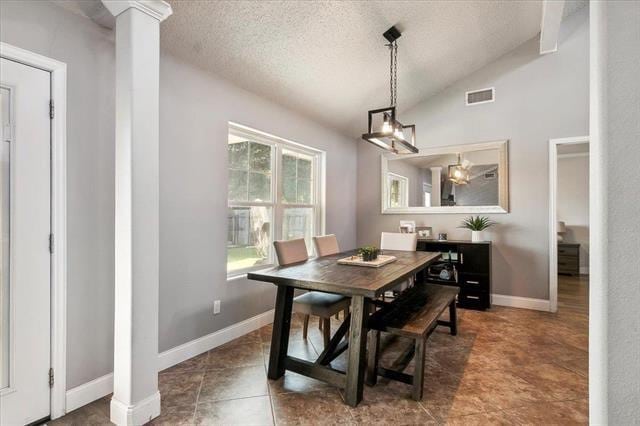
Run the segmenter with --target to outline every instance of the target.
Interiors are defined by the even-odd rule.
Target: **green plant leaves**
[[[487,217],[476,216],[476,217],[471,216],[465,219],[464,219],[462,223],[458,228],[463,228],[468,229],[474,231],[482,231],[498,223],[491,220]]]

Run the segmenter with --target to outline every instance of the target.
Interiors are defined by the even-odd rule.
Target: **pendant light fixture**
[[[390,106],[385,108],[377,109],[368,111],[368,132],[362,135],[363,139],[379,147],[396,154],[407,154],[418,153],[418,149],[415,146],[415,125],[403,125],[396,117],[397,95],[397,39],[402,35],[394,25],[382,35],[390,43],[386,44],[390,51]]]
[[[471,163],[466,160],[463,163],[461,160],[461,156],[458,152],[457,157],[457,164],[451,165],[448,166],[448,180],[457,185],[465,185],[469,183],[470,179],[470,173]]]

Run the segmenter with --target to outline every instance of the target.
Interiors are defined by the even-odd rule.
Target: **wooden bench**
[[[376,383],[378,375],[409,384],[413,386],[412,399],[421,401],[423,393],[425,350],[426,341],[435,328],[440,325],[449,327],[451,335],[457,335],[456,295],[460,292],[458,287],[429,284],[418,284],[404,292],[394,301],[390,303],[383,303],[381,309],[371,315],[368,326],[371,331],[369,335],[367,378],[366,383],[371,386]],[[380,336],[381,332],[412,339],[415,343],[392,364],[393,370],[378,366],[381,349],[380,344]],[[413,376],[402,372],[413,356],[415,356],[415,371]],[[449,308],[449,321],[438,320],[446,308]]]

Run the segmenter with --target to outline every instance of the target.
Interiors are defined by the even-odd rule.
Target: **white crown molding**
[[[128,9],[133,8],[145,13],[161,22],[170,16],[173,12],[170,4],[161,0],[102,0],[102,2],[109,12],[116,17]]]

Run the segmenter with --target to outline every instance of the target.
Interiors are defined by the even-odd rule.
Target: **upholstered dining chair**
[[[339,245],[336,236],[333,234],[328,234],[330,235],[318,236],[313,237],[313,241],[315,246],[317,256],[322,257],[331,255],[339,253],[340,251]]]
[[[403,233],[381,232],[380,249],[383,250],[412,251],[416,251],[417,245],[417,233]],[[399,284],[394,290],[403,290],[409,287],[413,284],[413,278],[412,278]],[[385,297],[392,297],[393,291],[385,292]]]
[[[311,291],[298,296],[293,299],[293,311],[304,315],[303,330],[303,338],[307,339],[309,319],[311,315],[318,316],[322,325],[323,339],[326,348],[330,339],[330,318],[339,312],[348,309],[350,303],[349,299],[341,295],[334,294],[315,291]],[[308,259],[308,253],[304,239],[295,239],[286,241],[275,241],[274,245],[280,266],[286,266],[307,261]]]

